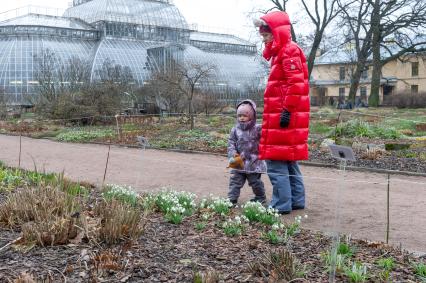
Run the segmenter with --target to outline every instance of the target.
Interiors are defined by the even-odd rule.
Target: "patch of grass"
[[[346,268],[344,273],[348,278],[350,282],[358,283],[359,282],[365,282],[369,277],[367,273],[367,266],[359,262],[355,262],[357,263],[353,263],[351,268]]]
[[[401,158],[417,158],[419,156],[417,152],[406,150],[402,150],[397,152],[397,156]]]
[[[426,280],[426,265],[423,263],[416,263],[418,264],[414,264],[414,266],[415,274],[421,278]]]
[[[31,137],[40,139],[43,138],[54,138],[58,136],[65,131],[62,129],[52,129],[52,130],[37,132],[32,134]]]
[[[402,135],[394,128],[390,127],[385,127],[373,125],[361,120],[352,120],[338,125],[335,131],[339,137],[353,138],[356,137],[379,138],[386,139],[396,139],[401,138]],[[333,133],[329,136],[334,136],[334,130]]]
[[[129,123],[127,124],[121,125],[121,129],[125,132],[130,132],[137,131],[141,130],[141,126],[136,124]]]
[[[195,229],[199,231],[201,231],[205,229],[207,225],[207,223],[205,222],[199,222],[195,224]]]
[[[337,253],[345,256],[350,257],[352,256],[354,252],[353,250],[348,244],[344,243],[339,243],[339,245],[337,249]]]
[[[59,134],[56,138],[58,141],[71,142],[87,142],[103,138],[108,138],[112,137],[116,134],[115,133],[112,129],[104,128],[100,129],[92,128],[75,128]]]
[[[319,121],[318,122],[314,121],[312,122],[311,122],[309,127],[310,131],[310,133],[315,134],[328,134],[332,131],[334,127],[330,126],[324,124]]]

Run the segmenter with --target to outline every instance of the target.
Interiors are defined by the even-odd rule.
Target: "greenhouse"
[[[256,46],[233,35],[205,32],[199,31],[188,24],[176,6],[170,0],[74,0],[73,5],[62,14],[50,10],[31,6],[7,12],[0,15],[0,90],[5,93],[9,104],[31,104],[31,99],[36,95],[41,82],[41,76],[52,75],[59,83],[72,83],[55,72],[40,74],[40,61],[46,62],[46,50],[55,55],[52,60],[64,67],[75,59],[90,64],[90,81],[99,80],[99,71],[106,60],[129,69],[136,84],[142,86],[157,71],[168,66],[172,62],[190,62],[198,64],[209,64],[215,66],[215,74],[201,85],[216,89],[223,99],[227,97],[225,91],[230,89],[242,93],[246,87],[262,88],[267,74],[267,67],[257,52]]]

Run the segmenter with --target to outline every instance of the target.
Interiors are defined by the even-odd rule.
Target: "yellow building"
[[[313,105],[335,105],[340,101],[344,101],[343,97],[348,97],[351,78],[355,68],[355,57],[351,51],[343,49],[343,50],[327,52],[317,58],[311,76],[311,99]],[[380,104],[385,103],[390,96],[399,93],[416,93],[425,92],[426,99],[426,53],[407,54],[402,58],[393,60],[384,65],[382,69],[382,73],[380,93]],[[371,86],[372,64],[368,62],[366,68],[362,73],[355,104],[368,101],[368,97],[370,93]]]

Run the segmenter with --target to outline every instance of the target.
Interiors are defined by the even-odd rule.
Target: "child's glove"
[[[242,169],[244,168],[244,164],[243,160],[239,154],[235,154],[234,157],[229,158],[229,163],[227,167],[228,168],[238,169]]]
[[[289,126],[291,113],[287,110],[286,109],[281,113],[280,122],[280,126],[281,128],[285,128]]]

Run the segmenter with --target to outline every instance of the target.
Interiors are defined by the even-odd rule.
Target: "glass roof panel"
[[[188,24],[175,5],[163,2],[146,0],[94,0],[89,2],[76,6],[67,9],[64,14],[65,17],[72,17],[81,19],[89,23],[94,23],[100,21],[120,22],[127,23],[168,27],[182,29],[188,29]]]
[[[259,56],[255,55],[226,54],[222,53],[214,53],[206,52],[192,46],[187,46],[184,52],[185,60],[197,64],[210,64],[216,67],[215,79],[221,81],[226,81],[231,85],[237,86],[246,84],[249,81],[259,79],[259,83],[264,79],[268,71],[266,66],[263,64],[262,60]]]
[[[201,32],[192,32],[190,36],[190,40],[195,41],[215,42],[220,43],[234,44],[243,45],[254,45],[249,42],[237,37],[232,35]]]
[[[101,70],[104,62],[109,59],[111,61],[115,64],[130,68],[134,79],[140,84],[141,84],[150,77],[150,66],[148,66],[148,56],[146,48],[150,46],[149,44],[138,41],[103,39],[96,51],[92,69],[92,80],[97,80],[99,77],[96,71]]]
[[[1,22],[0,21],[0,26],[40,26],[51,27],[64,28],[84,30],[94,30],[91,27],[83,22],[74,19],[44,15],[36,14],[29,14]]]

